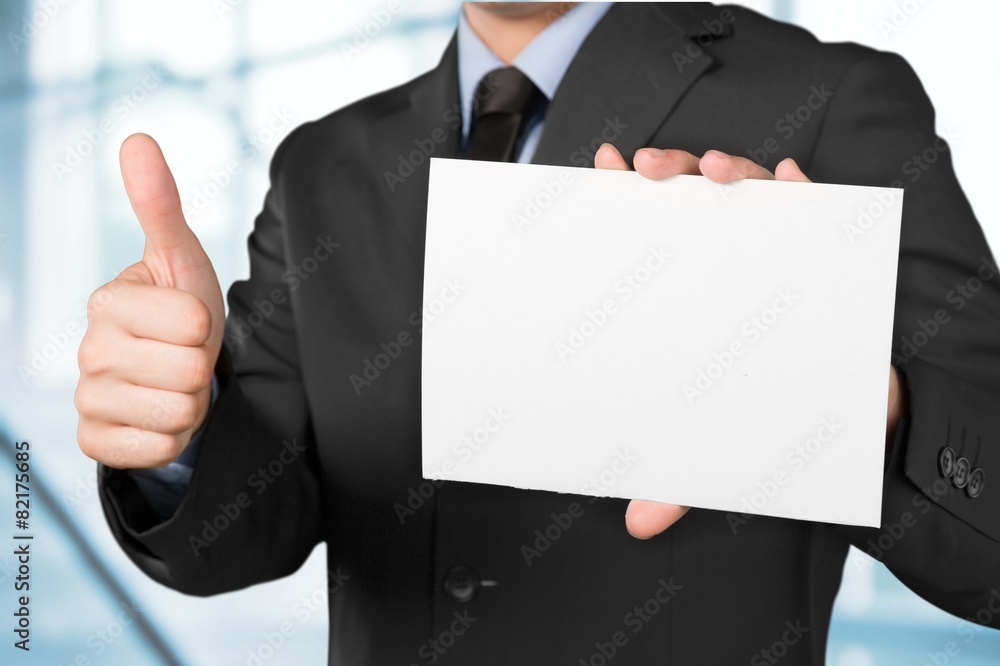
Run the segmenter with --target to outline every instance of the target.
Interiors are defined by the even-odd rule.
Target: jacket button
[[[940,474],[946,478],[950,478],[953,474],[955,470],[955,465],[956,455],[954,450],[949,446],[945,446],[940,452],[938,461]]]
[[[455,602],[465,603],[471,601],[476,595],[480,586],[480,581],[466,566],[455,566],[449,570],[444,581],[444,590]]]
[[[955,463],[954,475],[952,479],[954,485],[958,488],[965,488],[969,480],[971,469],[971,465],[965,457],[960,457]]]
[[[970,498],[976,498],[981,494],[984,488],[985,480],[985,473],[981,468],[977,468],[971,472],[966,488],[966,492]]]

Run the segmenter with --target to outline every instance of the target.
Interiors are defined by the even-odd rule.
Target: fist
[[[114,468],[142,468],[166,465],[178,456],[207,417],[210,405],[212,376],[222,343],[225,309],[220,286],[210,260],[184,219],[176,186],[157,143],[147,135],[131,135],[122,145],[120,159],[125,189],[146,238],[142,260],[126,268],[118,277],[96,290],[88,302],[88,327],[79,349],[80,379],[74,399],[79,413],[78,443],[87,456]]]

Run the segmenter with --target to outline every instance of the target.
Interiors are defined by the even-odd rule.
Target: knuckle
[[[198,416],[199,410],[199,406],[197,397],[193,395],[181,395],[178,401],[176,419],[177,420],[176,427],[182,432],[193,427]]]
[[[74,405],[79,414],[83,416],[88,416],[92,414],[94,410],[92,393],[82,383],[78,387],[74,395]]]
[[[144,464],[153,467],[159,467],[167,465],[175,460],[180,452],[180,445],[179,440],[176,436],[158,433],[143,433],[146,435],[144,444],[143,459]]]
[[[198,407],[195,395],[185,394],[176,394],[167,401],[163,422],[164,430],[175,433],[179,433],[191,428],[197,416]]]
[[[133,419],[128,420],[138,430],[128,439],[143,438],[149,433],[169,432],[174,426],[175,416],[174,400],[172,396],[167,398],[157,397],[151,400],[142,393],[138,393],[131,402]]]
[[[184,369],[182,374],[183,380],[187,388],[192,392],[201,390],[210,384],[213,370],[209,362],[206,354],[199,352],[191,354],[189,358],[184,362]]]
[[[91,295],[88,300],[87,307],[88,318],[91,320],[99,319],[113,301],[115,288],[113,289],[110,282],[96,289]]]
[[[682,150],[678,150],[678,158],[688,170],[697,171],[700,163],[700,158],[690,152]]]
[[[92,334],[88,333],[81,342],[78,352],[78,365],[84,375],[94,375],[103,372],[106,368],[106,357],[101,348],[95,341]]]
[[[91,459],[98,460],[102,452],[101,443],[93,427],[88,424],[85,419],[81,419],[78,429],[77,436],[78,444],[81,451],[84,455]]]
[[[112,462],[112,466],[119,467],[133,467],[148,456],[145,455],[153,434],[140,428],[130,427],[122,427],[113,446],[109,450],[108,455]]]
[[[115,445],[108,452],[109,464],[114,467],[131,467],[141,452],[141,447],[150,434],[137,428],[125,427],[121,429]]]
[[[87,303],[87,311],[88,319],[92,321],[103,311],[102,300],[102,293],[103,287],[100,287],[89,295]]]
[[[211,332],[212,321],[211,320],[211,314],[207,306],[199,299],[192,297],[191,302],[185,310],[185,331],[192,345],[199,345],[205,342],[208,338]]]

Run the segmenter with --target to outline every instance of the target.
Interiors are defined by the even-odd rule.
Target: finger
[[[904,387],[898,371],[894,365],[890,364],[890,376],[888,400],[887,413],[887,433],[894,433],[898,423],[899,418],[903,415],[904,397]]]
[[[84,374],[92,376],[107,376],[145,387],[187,393],[197,393],[210,385],[213,369],[214,354],[204,345],[197,347],[175,345],[153,340],[132,337],[124,333],[114,334],[110,329],[104,333],[100,346],[89,341],[89,333],[81,343],[79,353],[79,365]]]
[[[97,378],[83,378],[75,396],[76,408],[83,417],[113,424],[130,426],[146,431],[167,434],[179,434],[191,431],[202,421],[207,410],[207,402],[203,396],[149,388],[113,380]]]
[[[196,237],[185,221],[176,184],[157,143],[147,134],[133,134],[124,141],[120,150],[120,161],[123,179],[130,202],[146,237],[146,253],[144,259],[150,254],[158,255],[173,268],[180,270],[201,265],[206,257]]]
[[[663,179],[679,174],[700,175],[699,159],[687,151],[672,149],[642,148],[636,152],[633,161],[637,172],[647,178],[656,180]]]
[[[705,153],[700,162],[700,170],[702,174],[711,180],[718,183],[727,183],[743,179],[774,180],[774,175],[762,166],[746,158],[729,155],[720,151],[710,150]]]
[[[622,170],[630,170],[628,165],[617,149],[611,143],[603,143],[600,147],[595,155],[595,168],[599,169]]]
[[[107,290],[108,296],[103,298],[101,290],[95,292],[95,304],[90,309],[95,324],[108,323],[118,327],[135,337],[149,339],[176,345],[197,347],[205,343],[211,332],[212,322],[211,313],[207,305],[194,295],[177,289],[151,285],[123,279],[107,284],[102,290]]]
[[[113,468],[120,469],[161,467],[175,461],[191,438],[186,435],[174,435],[145,431],[133,427],[96,421],[82,416],[78,430],[78,442],[82,452],[89,457]]]
[[[793,158],[786,158],[775,167],[775,179],[781,181],[806,182],[812,182],[801,170]]]
[[[627,529],[632,536],[642,539],[648,539],[664,531],[687,513],[689,507],[653,502],[637,500],[632,500],[628,507],[625,520]]]

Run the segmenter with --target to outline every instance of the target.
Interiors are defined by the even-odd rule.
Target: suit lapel
[[[700,29],[681,4],[670,10],[672,16],[694,28],[686,29],[669,18],[659,6],[646,3],[617,3],[584,41],[547,109],[545,123],[532,163],[592,167],[594,151],[605,141],[614,144],[630,164],[634,152],[650,140],[692,84],[714,63],[707,52],[690,51],[688,37]],[[458,78],[457,35],[453,35],[437,67],[414,82],[407,107],[385,117],[378,127],[391,158],[390,172],[397,170],[397,161],[419,149],[418,143],[428,146],[437,132],[445,139],[434,142],[433,157],[455,158],[460,154],[461,126]],[[401,183],[391,186],[386,199],[392,207],[410,255],[422,272],[429,163],[429,157],[425,157]]]
[[[443,142],[439,151],[433,156],[442,157],[458,157],[461,129],[461,106],[459,102],[457,30],[449,42],[437,67],[418,79],[410,96],[410,108],[418,119],[418,124],[428,135],[439,127],[447,133],[447,140]]]
[[[385,148],[377,158],[383,161],[385,191],[380,200],[394,212],[390,217],[403,237],[407,252],[421,271],[423,266],[424,238],[430,157],[458,158],[461,138],[461,107],[459,102],[457,39],[454,33],[437,67],[412,82],[405,104],[395,112],[384,116],[374,129],[379,143]]]
[[[547,111],[544,128],[532,163],[554,165],[593,166],[593,154],[604,141],[614,144],[630,164],[634,151],[646,145],[688,89],[713,63],[706,51],[692,58],[689,51],[688,31],[668,18],[660,6],[644,3],[617,3],[588,36],[564,77]]]

